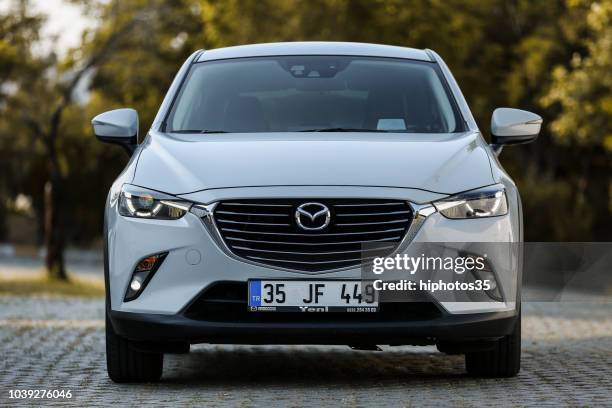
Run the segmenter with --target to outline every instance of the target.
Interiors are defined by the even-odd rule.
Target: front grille
[[[359,265],[379,256],[386,256],[393,252],[409,228],[413,215],[408,202],[398,200],[333,199],[260,199],[252,200],[223,201],[218,204],[214,212],[215,222],[224,241],[233,253],[243,258],[260,263],[297,270],[316,272]],[[315,231],[304,230],[298,224],[294,216],[299,205],[313,201],[322,204],[329,208],[331,215],[330,224],[323,229]]]

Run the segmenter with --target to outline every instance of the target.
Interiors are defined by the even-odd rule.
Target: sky
[[[30,0],[35,12],[46,14],[48,19],[42,31],[42,42],[41,46],[46,50],[53,49],[60,55],[64,54],[66,49],[79,45],[82,31],[94,22],[84,17],[80,7],[62,0]],[[11,0],[0,0],[0,12],[6,10],[12,2]],[[51,39],[56,35],[58,36],[55,42]]]

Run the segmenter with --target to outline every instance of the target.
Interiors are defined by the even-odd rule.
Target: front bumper
[[[179,341],[192,343],[239,344],[320,344],[333,345],[386,344],[384,345],[433,344],[443,342],[465,342],[485,340],[495,340],[511,333],[519,316],[516,311],[454,315],[447,314],[434,319],[402,322],[355,322],[267,323],[238,323],[214,322],[189,319],[181,314],[171,315],[123,312],[110,310],[109,314],[114,330],[122,336],[134,341],[165,342]]]
[[[210,343],[261,344],[427,344],[449,341],[464,341],[498,338],[511,333],[517,318],[516,297],[507,302],[472,303],[468,302],[436,303],[441,312],[440,316],[429,319],[412,320],[408,318],[391,321],[355,321],[332,320],[303,322],[255,322],[196,320],[184,315],[185,308],[201,293],[216,283],[223,281],[245,282],[250,279],[360,279],[362,271],[358,268],[316,274],[283,270],[247,263],[227,253],[213,237],[201,219],[191,213],[176,221],[144,220],[119,216],[115,208],[111,205],[107,210],[107,228],[108,262],[106,266],[108,313],[115,332],[127,338],[138,341]],[[510,213],[502,217],[473,220],[449,220],[437,213],[429,214],[411,240],[417,242],[513,242],[518,240],[518,210],[511,205]],[[133,301],[124,302],[124,296],[133,270],[138,261],[144,257],[158,252],[168,252],[168,256],[141,295]],[[334,192],[313,187],[299,190],[300,196],[316,197],[333,196]],[[290,194],[280,188],[273,191],[262,192],[263,196],[286,196]],[[367,197],[368,188],[355,188],[355,194]],[[509,284],[517,286],[520,278],[508,276]],[[372,190],[372,198],[380,197],[382,193],[379,188]]]

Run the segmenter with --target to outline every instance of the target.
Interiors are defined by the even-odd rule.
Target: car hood
[[[262,186],[371,186],[419,189],[444,194],[451,194],[494,183],[485,143],[477,132],[442,134],[370,133],[297,133],[173,134],[151,132],[141,149],[133,184],[177,195],[210,189]]]

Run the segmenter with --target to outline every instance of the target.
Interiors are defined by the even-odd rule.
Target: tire
[[[108,375],[112,381],[118,383],[141,382],[157,382],[161,377],[163,369],[163,354],[159,353],[146,353],[135,350],[130,346],[130,341],[122,337],[115,333],[107,313],[106,320],[106,345],[107,367]]]
[[[477,377],[488,377],[492,378],[511,377],[516,376],[520,370],[521,346],[521,316],[520,313],[512,333],[499,340],[493,349],[485,351],[466,353],[465,358],[466,369],[469,375]]]

